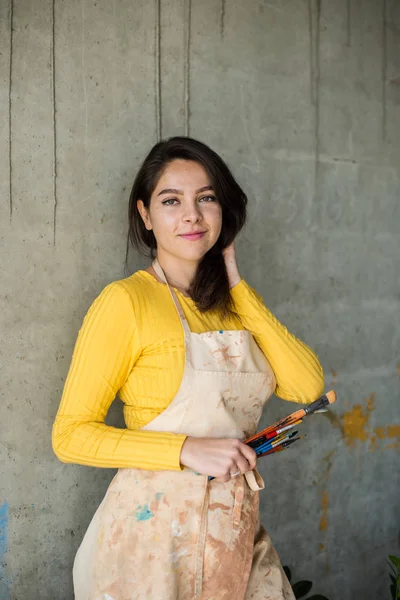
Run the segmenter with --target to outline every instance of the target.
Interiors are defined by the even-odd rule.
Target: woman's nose
[[[197,204],[197,203],[186,207],[183,214],[183,220],[186,222],[197,222],[201,220],[202,219],[202,215]]]

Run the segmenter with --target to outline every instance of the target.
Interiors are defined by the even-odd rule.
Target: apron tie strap
[[[167,280],[163,270],[157,259],[155,259],[152,264],[154,270],[162,282],[166,284],[168,288],[174,304],[175,306],[182,324],[186,338],[190,333],[190,329],[186,317],[178,299],[173,288],[169,284]]]
[[[265,488],[265,484],[262,477],[261,476],[257,469],[256,468],[253,470],[245,473],[244,476],[245,477],[249,487],[252,491],[259,491]]]

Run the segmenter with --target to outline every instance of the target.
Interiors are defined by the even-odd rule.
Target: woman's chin
[[[178,256],[185,260],[197,261],[199,262],[212,247],[212,245],[208,244],[195,243],[191,242],[184,245],[187,247],[180,246],[174,254]]]

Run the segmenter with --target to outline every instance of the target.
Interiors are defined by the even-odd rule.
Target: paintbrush
[[[315,401],[303,408],[295,412],[290,415],[284,420],[284,425],[289,424],[299,419],[301,419],[322,409],[336,401],[336,393],[332,390],[325,394]]]
[[[287,441],[297,435],[298,431],[294,431],[294,432],[287,434],[286,433],[273,439],[268,441],[255,449],[257,456],[261,456],[263,454],[267,451]]]
[[[252,445],[251,442],[261,437],[264,437],[272,433],[277,430],[294,425],[299,421],[305,417],[328,406],[336,401],[336,394],[334,390],[331,390],[310,404],[303,408],[298,410],[268,427],[251,437],[247,439],[245,443]]]
[[[305,435],[304,435],[291,440],[289,440],[280,445],[277,446],[269,450],[264,453],[259,455],[259,458],[270,455],[271,454],[282,451],[286,449],[295,442],[305,437]]]
[[[293,443],[306,436],[301,436],[297,438],[291,439],[297,432],[287,434],[287,432],[301,422],[303,418],[317,412],[325,412],[327,406],[336,401],[336,394],[334,390],[331,390],[319,398],[305,407],[294,412],[261,431],[250,437],[244,442],[255,450],[258,458],[286,449]],[[209,481],[214,480],[214,476],[208,476]]]
[[[268,441],[273,439],[278,436],[283,434],[302,422],[302,419],[301,419],[291,424],[284,427],[272,429],[272,430],[264,435],[262,431],[258,434],[258,437],[249,442],[249,441],[246,442],[249,446],[256,450],[261,445]]]
[[[283,439],[271,448],[262,453],[257,455],[257,459],[285,449],[289,447],[293,443],[305,437],[304,435],[297,438],[291,439]],[[216,478],[213,476],[209,476],[208,479],[210,481]],[[298,433],[294,432],[287,437],[290,437]]]

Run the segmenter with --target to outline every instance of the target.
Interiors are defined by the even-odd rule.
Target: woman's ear
[[[145,206],[142,200],[138,200],[137,203],[137,208],[147,230],[152,230],[152,226],[151,221],[148,210]]]

